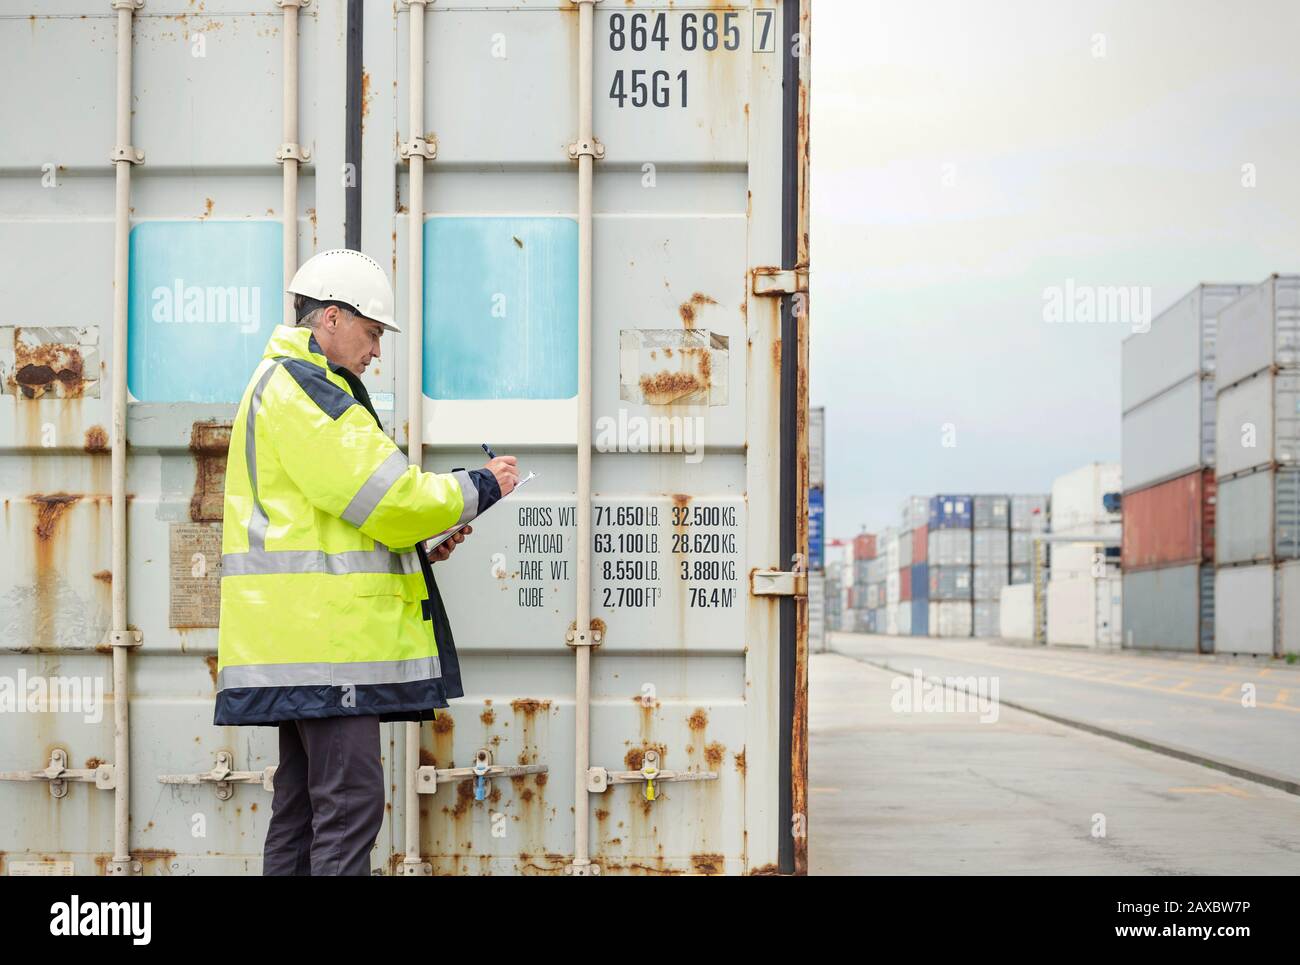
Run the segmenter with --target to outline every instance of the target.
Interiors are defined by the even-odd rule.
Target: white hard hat
[[[349,306],[359,315],[378,322],[387,330],[400,333],[393,320],[394,294],[386,273],[375,260],[358,251],[346,249],[333,249],[320,252],[310,258],[297,270],[286,291],[320,302],[340,302]]]

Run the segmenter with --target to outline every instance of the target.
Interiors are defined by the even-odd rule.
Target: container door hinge
[[[755,596],[782,596],[807,597],[807,572],[799,569],[791,570],[769,570],[754,570],[751,575],[751,594]]]
[[[215,785],[217,799],[222,801],[229,800],[233,795],[234,789],[233,785],[238,783],[259,784],[267,791],[274,791],[273,780],[276,766],[269,766],[261,771],[251,772],[239,772],[232,769],[234,755],[229,750],[221,750],[217,752],[215,765],[211,771],[197,774],[158,775],[159,783],[178,785],[195,785],[210,783]]]
[[[672,771],[659,769],[659,756],[657,751],[647,750],[644,755],[641,769],[632,771],[609,771],[602,767],[590,767],[587,773],[587,788],[589,793],[603,793],[613,784],[641,783],[644,800],[653,801],[658,799],[659,785],[666,782],[705,781],[714,781],[718,779],[717,772]]]
[[[50,761],[45,770],[0,772],[0,780],[17,781],[47,781],[52,798],[61,799],[67,796],[69,782],[94,783],[99,790],[111,790],[115,788],[115,765],[102,763],[92,768],[77,769],[68,767],[68,752],[62,748],[56,748],[51,751]]]
[[[474,766],[459,768],[438,768],[434,766],[422,766],[417,769],[417,792],[421,794],[435,794],[439,783],[454,782],[468,778],[474,779],[474,800],[485,801],[488,795],[488,782],[498,777],[516,777],[531,774],[548,773],[548,765],[541,764],[519,765],[493,765],[491,751],[481,747],[476,754]]]
[[[761,296],[776,296],[808,292],[808,279],[809,269],[805,266],[792,269],[783,269],[775,267],[758,267],[753,269],[752,274],[753,278],[752,289],[753,294]]]

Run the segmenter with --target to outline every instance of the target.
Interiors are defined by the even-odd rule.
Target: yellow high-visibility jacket
[[[494,478],[485,469],[433,475],[412,465],[352,392],[348,380],[330,367],[310,329],[277,325],[241,401],[231,432],[224,502],[216,725],[272,724],[288,720],[365,714],[394,719],[428,719],[431,708],[446,707],[448,694],[426,597],[426,584],[414,544],[454,525],[470,520],[501,496]],[[451,697],[462,694],[457,678]]]

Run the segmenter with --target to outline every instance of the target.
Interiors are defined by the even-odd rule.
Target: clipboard
[[[426,552],[431,552],[469,523],[463,523],[447,529],[424,541]],[[530,480],[536,477],[537,473],[530,471],[527,476],[520,479],[510,493],[503,497],[474,519],[468,522],[475,522],[494,508],[507,500]]]

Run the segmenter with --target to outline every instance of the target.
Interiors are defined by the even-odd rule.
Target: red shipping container
[[[911,566],[900,568],[899,573],[900,589],[899,602],[906,602],[912,600],[912,589]]]
[[[876,534],[862,533],[855,537],[853,541],[854,547],[853,554],[855,560],[866,560],[875,559],[877,554],[876,547]]]
[[[912,564],[927,562],[928,544],[928,526],[923,526],[912,529]]]
[[[1160,484],[1124,494],[1122,502],[1123,531],[1122,540],[1122,565],[1125,570],[1138,571],[1214,560],[1215,500],[1216,486],[1213,468],[1195,471]]]

